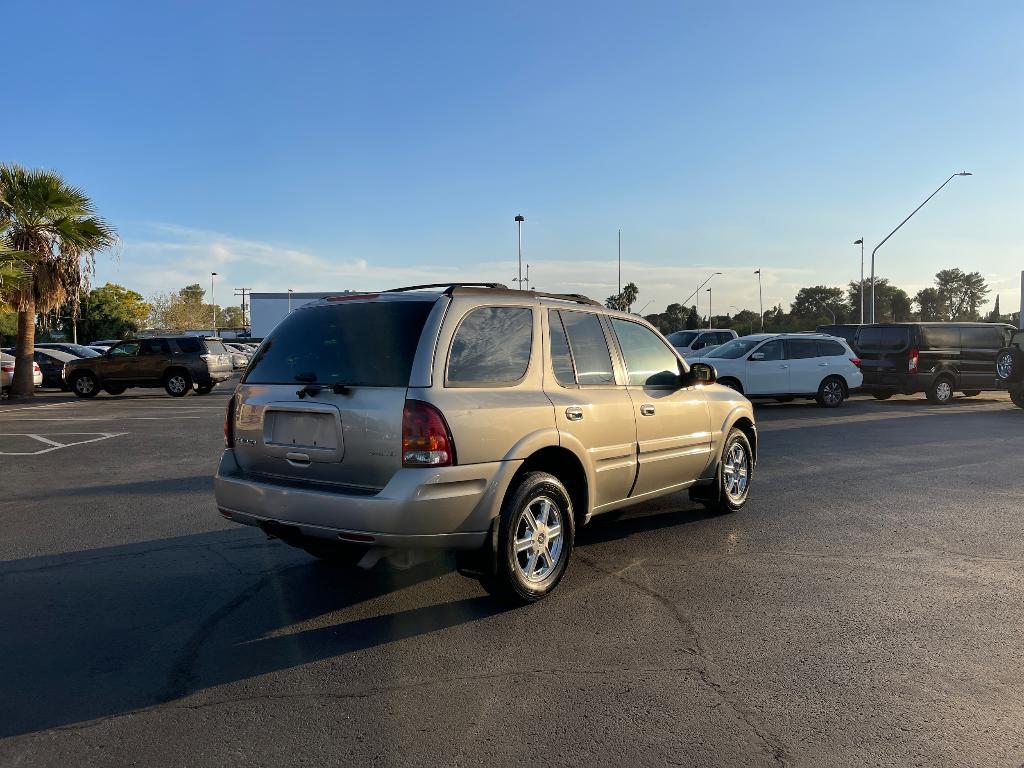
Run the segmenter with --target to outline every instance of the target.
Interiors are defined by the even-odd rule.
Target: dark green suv
[[[76,395],[83,398],[94,397],[101,389],[112,395],[119,395],[130,387],[163,387],[171,396],[182,397],[195,389],[200,394],[207,394],[220,382],[229,379],[233,371],[230,355],[219,338],[170,336],[162,337],[124,340],[114,345],[102,356],[71,361],[65,367],[65,381]]]
[[[1014,334],[1008,346],[998,351],[996,359],[996,368],[997,386],[1008,390],[1012,400],[1018,407],[1024,408],[1024,330],[1018,330]]]

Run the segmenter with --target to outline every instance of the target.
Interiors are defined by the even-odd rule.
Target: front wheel
[[[981,390],[967,390],[963,392],[965,397],[975,397],[980,395]]]
[[[927,392],[927,398],[930,403],[944,405],[950,403],[953,399],[954,393],[952,381],[946,377],[940,377],[931,384]]]
[[[996,373],[998,378],[1005,382],[1015,382],[1020,380],[1024,371],[1024,353],[1019,347],[1007,347],[1002,349],[997,353],[996,362]]]
[[[708,486],[696,486],[690,490],[690,499],[702,504],[708,509],[722,513],[736,512],[744,506],[748,499],[754,464],[753,453],[749,440],[743,431],[734,427],[728,435],[714,485]]]
[[[894,394],[890,392],[886,392],[876,391],[871,393],[873,398],[880,401],[884,401],[890,399]]]
[[[199,395],[205,395],[210,393],[215,388],[216,384],[212,383],[206,384],[199,384],[196,386],[196,390]]]
[[[109,385],[104,387],[104,391],[113,396],[121,395],[125,392],[127,388],[123,386],[111,386]]]
[[[543,472],[530,472],[523,476],[505,497],[499,519],[498,546],[493,586],[497,592],[518,603],[530,603],[542,599],[556,587],[567,569],[574,542],[574,524],[572,503],[564,485],[553,475]]]
[[[1024,409],[1024,389],[1016,389],[1010,391],[1010,397],[1012,402],[1018,407]]]
[[[91,398],[96,396],[99,390],[98,383],[95,377],[90,372],[82,372],[74,375],[71,382],[71,388],[75,395],[81,398]]]
[[[187,372],[181,371],[173,371],[166,376],[164,384],[166,392],[170,395],[176,397],[181,397],[186,395],[192,388],[192,382],[190,377]]]
[[[832,376],[827,378],[821,382],[815,399],[820,406],[827,408],[835,408],[841,406],[845,399],[846,395],[844,384],[839,377]]]

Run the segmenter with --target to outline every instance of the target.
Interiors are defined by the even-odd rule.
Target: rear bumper
[[[232,449],[224,450],[215,481],[215,498],[222,515],[238,523],[257,526],[269,522],[296,526],[304,536],[336,540],[373,540],[366,542],[386,547],[474,549],[484,545],[492,519],[498,514],[507,488],[521,462],[511,461],[431,469],[403,469],[398,471],[384,489],[374,495],[352,494],[296,484],[280,484],[247,476],[239,468]]]

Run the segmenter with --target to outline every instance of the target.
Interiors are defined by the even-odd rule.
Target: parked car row
[[[13,381],[15,366],[15,358],[6,350],[0,352],[0,394],[5,394]],[[43,386],[43,375],[38,362],[33,362],[33,378],[34,386],[39,387]]]

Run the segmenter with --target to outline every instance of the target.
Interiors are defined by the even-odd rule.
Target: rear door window
[[[885,351],[892,352],[897,352],[905,350],[910,345],[910,329],[907,327],[888,327],[883,329],[882,338],[882,347]]]
[[[880,350],[882,346],[882,329],[878,327],[863,327],[858,333],[856,340],[858,347],[865,350]]]
[[[167,341],[160,339],[150,339],[142,342],[141,347],[140,354],[145,355],[155,355],[170,354],[170,349]]]
[[[128,342],[123,342],[116,345],[111,349],[109,354],[116,357],[127,356],[134,356],[138,354],[140,346],[139,341],[130,341]]]
[[[759,353],[763,355],[763,359],[767,361],[783,360],[787,359],[785,351],[783,340],[774,340],[765,343],[754,352],[754,354]]]
[[[818,357],[818,349],[816,340],[795,340],[791,339],[786,342],[788,347],[789,359],[808,359]]]
[[[575,366],[577,381],[581,386],[594,385],[610,385],[615,383],[608,345],[599,317],[593,313],[574,311],[562,311],[558,313],[562,319]]]
[[[837,342],[822,340],[817,341],[818,356],[825,357],[832,357],[845,356],[847,353],[843,346]]]
[[[680,368],[677,357],[661,339],[658,335],[645,326],[630,321],[613,318],[611,322],[619,342],[628,373],[628,381],[630,385],[654,386],[669,386],[678,385]]]
[[[548,315],[549,319],[549,330],[551,346],[550,354],[555,377],[559,384],[566,386],[572,386],[576,384],[575,375],[571,352],[566,334],[558,311],[550,310]]]
[[[325,385],[340,384],[387,387],[408,385],[413,360],[425,322],[434,304],[433,300],[392,300],[388,301],[356,301],[300,307],[285,318],[264,341],[245,375],[244,382],[260,384],[320,383]]]
[[[460,386],[499,386],[512,384],[525,377],[530,361],[533,333],[532,310],[519,307],[481,307],[468,313],[460,323],[453,340],[448,364],[447,383]]]

